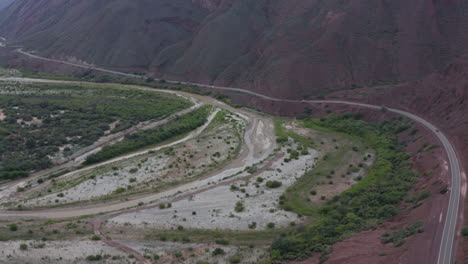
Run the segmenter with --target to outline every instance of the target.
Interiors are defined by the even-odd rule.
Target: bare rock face
[[[211,11],[213,11],[219,6],[220,2],[220,0],[192,0],[192,2],[198,5]]]
[[[464,0],[422,0],[418,1],[396,0],[330,0],[326,1],[310,0],[139,0],[95,0],[81,1],[59,0],[16,0],[12,5],[0,12],[0,36],[7,36],[9,43],[21,45],[51,57],[73,57],[89,63],[109,67],[131,69],[145,69],[161,77],[247,88],[277,96],[292,98],[308,98],[343,89],[393,84],[420,79],[443,68],[468,50],[468,2]]]

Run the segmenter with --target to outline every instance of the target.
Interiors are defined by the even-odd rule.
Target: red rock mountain
[[[0,13],[0,35],[6,36],[10,44],[18,44],[51,57],[72,56],[87,62],[112,68],[146,69],[158,76],[168,78],[248,88],[279,96],[294,98],[304,98],[345,88],[398,83],[418,79],[444,68],[452,61],[468,51],[468,2],[464,0],[219,0],[91,0],[84,1],[65,0],[18,0]]]

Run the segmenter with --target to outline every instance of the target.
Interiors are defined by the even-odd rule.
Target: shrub
[[[236,204],[235,209],[236,212],[240,212],[244,211],[245,208],[244,207],[243,203],[240,201],[239,200]]]
[[[463,237],[467,238],[468,236],[468,227],[464,227],[463,229],[462,227],[461,233],[463,236]]]
[[[124,188],[120,187],[118,188],[114,191],[114,192],[118,194],[121,193],[122,193],[126,190]]]
[[[225,239],[219,239],[215,241],[217,245],[218,244],[223,245],[228,245],[229,243],[229,241]]]
[[[233,256],[229,258],[229,262],[234,264],[237,263],[241,263],[241,258],[238,256]]]
[[[86,260],[91,261],[100,261],[102,258],[102,256],[98,254],[99,255],[90,255],[86,257]]]
[[[225,251],[224,250],[220,248],[216,248],[212,253],[212,256],[224,255],[225,253]]]
[[[91,237],[91,241],[92,240],[96,241],[101,240],[101,237],[96,235],[94,235]]]
[[[14,223],[13,223],[9,225],[8,226],[9,230],[12,231],[17,231],[18,229],[18,225]]]
[[[282,186],[282,182],[278,181],[267,181],[266,184],[267,187],[270,188],[278,188]]]
[[[317,191],[315,190],[311,190],[310,193],[312,195],[316,195],[317,193]]]
[[[271,222],[267,224],[267,228],[271,229],[275,228],[275,224]]]
[[[28,249],[28,245],[24,243],[23,243],[21,244],[20,245],[20,250],[27,250]]]

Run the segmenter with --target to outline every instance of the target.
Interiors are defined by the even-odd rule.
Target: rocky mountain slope
[[[177,79],[244,87],[279,96],[294,98],[305,98],[339,89],[397,83],[417,79],[444,68],[454,59],[466,53],[468,44],[468,3],[464,0],[420,0],[416,1],[396,0],[392,1],[384,0],[292,0],[288,1],[274,0],[104,0],[74,1],[66,0],[16,0],[11,6],[0,13],[0,35],[6,36],[10,43],[22,45],[48,56],[61,58],[71,56],[83,61],[109,67],[148,70],[158,76]]]
[[[4,9],[5,8],[13,2],[15,0],[0,0],[0,10]]]

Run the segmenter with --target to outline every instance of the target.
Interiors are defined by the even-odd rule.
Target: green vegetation
[[[326,205],[319,209],[317,219],[306,228],[299,229],[283,237],[276,239],[272,244],[272,257],[282,259],[302,259],[307,257],[313,252],[320,252],[323,257],[330,252],[330,246],[341,239],[346,237],[353,233],[374,227],[383,220],[394,215],[398,212],[397,204],[402,200],[413,185],[417,178],[417,173],[411,170],[412,165],[409,159],[409,155],[403,152],[403,147],[397,140],[397,134],[398,122],[384,121],[378,124],[371,124],[355,119],[349,113],[340,116],[334,115],[318,120],[307,120],[303,123],[305,127],[335,132],[359,139],[364,140],[366,144],[377,152],[375,165],[369,169],[368,176],[361,180],[348,190],[328,201]]]
[[[91,238],[91,240],[96,241],[101,240],[101,237],[96,235],[93,235]]]
[[[235,212],[240,212],[244,211],[245,208],[243,202],[239,201],[238,201],[235,206]]]
[[[412,203],[417,203],[422,200],[430,196],[430,192],[427,190],[425,189],[410,195],[405,199],[405,202]]]
[[[277,137],[277,142],[282,144],[283,143],[287,142],[289,137],[301,145],[306,149],[308,148],[306,147],[314,147],[315,145],[314,141],[310,138],[307,138],[300,135],[294,132],[285,130],[283,126],[283,123],[287,122],[287,120],[279,119],[274,119],[273,122],[274,120],[275,133]]]
[[[2,93],[0,97],[0,110],[3,116],[0,124],[0,179],[13,179],[27,176],[30,171],[44,169],[50,167],[52,163],[49,157],[57,154],[62,147],[62,154],[66,157],[87,146],[91,145],[108,131],[114,133],[131,127],[142,121],[162,119],[177,111],[187,108],[190,103],[174,95],[110,86],[67,84],[20,84],[12,84],[1,81]],[[112,122],[116,127],[111,127]]]
[[[18,225],[14,223],[13,223],[9,225],[8,226],[9,230],[13,232],[18,230]]]
[[[406,228],[396,231],[392,233],[387,233],[387,232],[382,235],[381,241],[383,244],[392,243],[394,244],[394,247],[398,247],[402,245],[404,243],[404,239],[417,233],[422,233],[424,230],[423,225],[424,227],[424,223],[421,221],[419,221],[412,224]]]
[[[212,256],[224,255],[225,253],[225,251],[224,250],[220,248],[216,248],[212,253]]]
[[[102,255],[98,255],[100,254],[96,255],[90,255],[86,257],[86,260],[91,261],[98,261],[102,260]]]
[[[468,239],[468,227],[463,227],[461,231],[462,236],[466,239],[467,237]]]
[[[167,140],[173,139],[179,136],[189,132],[204,124],[211,110],[212,106],[204,106],[198,109],[179,117],[177,117],[170,121],[162,127],[155,128],[137,132],[126,137],[124,140],[109,146],[105,146],[101,151],[92,155],[88,156],[83,165],[88,165],[101,162],[121,155],[147,147],[161,143]]]
[[[267,181],[266,183],[266,187],[271,188],[278,188],[282,186],[282,183],[279,181]]]

